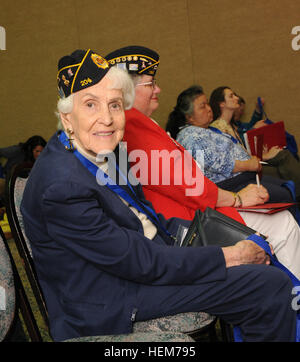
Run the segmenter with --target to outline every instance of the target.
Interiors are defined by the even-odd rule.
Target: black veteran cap
[[[67,97],[71,94],[80,90],[96,84],[106,75],[110,67],[109,63],[101,56],[89,49],[90,50],[76,50],[70,55],[65,56],[60,59],[58,63],[58,71],[57,78],[59,94],[61,98]]]
[[[155,76],[156,71],[158,67],[159,61],[159,55],[154,51],[148,48],[140,46],[127,46],[114,51],[110,53],[105,57],[110,64],[112,66],[116,65],[118,68],[127,69],[129,73],[135,73],[141,75],[145,74]]]

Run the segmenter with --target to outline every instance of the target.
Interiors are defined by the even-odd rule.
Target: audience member
[[[244,341],[295,341],[296,312],[292,308],[292,283],[284,272],[271,266],[262,249],[250,240],[244,240],[231,247],[173,248],[173,240],[169,235],[175,233],[180,225],[188,226],[189,222],[178,219],[167,220],[161,215],[157,215],[151,205],[144,197],[140,185],[130,185],[131,177],[124,176],[127,186],[119,181],[122,166],[108,161],[122,149],[119,145],[124,133],[125,120],[123,108],[130,108],[134,93],[132,84],[124,71],[116,68],[110,69],[106,60],[92,50],[75,52],[60,59],[58,67],[58,79],[61,98],[57,104],[64,130],[52,137],[29,176],[21,208],[24,218],[26,232],[32,244],[33,255],[39,280],[43,290],[49,314],[51,334],[56,341],[73,337],[131,332],[134,322],[182,312],[195,311],[206,311],[221,317],[228,322],[240,326]],[[98,181],[112,172],[117,174],[116,181],[103,184]]]
[[[242,122],[241,119],[244,113],[246,102],[242,97],[237,95],[239,99],[238,102],[239,106],[234,112],[231,122],[232,125],[236,130],[244,144],[245,144],[244,134],[249,130],[256,128],[259,128],[273,123],[275,123],[268,119],[265,113],[262,108],[264,105],[264,99],[260,98],[261,107],[257,100],[256,107],[251,118],[250,122]],[[295,137],[291,134],[285,130],[286,142],[286,147],[295,158],[299,162],[298,149],[297,143]]]
[[[223,86],[215,89],[211,94],[209,102],[213,112],[213,121],[210,126],[218,129],[222,132],[227,134],[237,141],[244,147],[242,140],[231,123],[234,111],[239,107],[238,98],[229,87]],[[262,165],[263,174],[271,175],[271,176],[286,180],[292,180],[295,184],[297,200],[300,200],[300,164],[292,154],[288,150],[279,148],[280,147],[275,146],[263,153],[263,160],[267,161],[268,165]],[[260,168],[258,160],[257,161],[257,169]],[[254,161],[254,155],[250,158]]]
[[[234,94],[238,97],[238,101],[239,107],[234,111],[233,116],[231,122],[232,126],[235,128],[241,139],[244,143],[244,133],[253,128],[258,128],[266,125],[264,118],[263,120],[263,115],[260,109],[258,102],[257,101],[255,109],[254,111],[249,122],[242,122],[242,118],[244,114],[246,103],[243,97],[239,96],[240,95]],[[263,98],[261,99],[262,105],[264,105],[264,100]]]
[[[204,210],[208,207],[214,208],[260,232],[264,235],[268,235],[278,257],[286,265],[293,265],[293,272],[300,276],[299,255],[300,251],[299,236],[299,228],[290,212],[286,211],[272,215],[265,215],[248,212],[237,212],[235,208],[225,208],[226,205],[231,206],[252,205],[264,203],[267,199],[265,195],[266,188],[251,184],[241,191],[237,195],[219,188],[211,181],[205,177],[190,154],[177,142],[172,138],[154,121],[149,116],[158,106],[158,96],[160,89],[156,83],[155,76],[160,56],[155,51],[139,46],[129,46],[115,51],[106,56],[112,65],[118,64],[122,68],[126,67],[134,81],[136,93],[133,108],[125,112],[126,122],[124,139],[127,143],[129,155],[136,150],[144,152],[150,161],[147,174],[142,183],[146,198],[153,203],[155,209],[168,217],[175,216],[190,220],[194,217],[194,213],[198,209]],[[196,175],[204,184],[202,194],[189,194],[192,183],[186,182],[178,183],[177,174],[184,175],[186,166],[188,174]],[[152,158],[158,151],[164,155],[177,154],[173,161],[166,165],[162,162],[156,164]],[[168,169],[169,181],[167,185],[162,179],[157,177],[162,175]],[[193,159],[184,167],[181,162],[187,154]],[[136,61],[133,57],[136,54],[140,54]],[[289,249],[287,258],[284,249]]]
[[[152,161],[148,165],[148,171],[145,182],[143,182],[143,189],[147,199],[151,201],[156,209],[167,217],[177,216],[186,219],[192,219],[197,209],[205,210],[207,206],[215,209],[241,222],[243,221],[233,206],[238,203],[237,195],[219,188],[212,182],[204,176],[191,157],[190,175],[197,176],[188,178],[183,176],[180,183],[176,182],[176,174],[184,175],[184,159],[190,154],[164,131],[150,116],[158,107],[158,97],[160,89],[156,81],[155,76],[159,63],[159,57],[158,53],[148,48],[140,46],[129,46],[114,51],[105,57],[111,64],[121,67],[126,67],[135,85],[135,99],[133,108],[125,112],[126,122],[124,139],[127,143],[128,151],[143,150],[150,161],[154,152],[173,154],[180,151],[180,157],[174,157],[174,163],[170,162],[167,166],[169,170],[169,181],[166,185],[161,180],[165,165],[161,162],[151,168]],[[263,203],[268,200],[268,194],[264,187],[257,188],[252,185],[239,192],[243,200],[243,204],[248,206]],[[158,180],[156,183],[150,180]]]
[[[37,158],[40,154],[46,145],[46,141],[40,136],[36,135],[31,137],[24,143],[19,143],[19,144],[3,148],[0,148],[0,156],[7,160],[3,168],[3,179],[0,179],[0,196],[2,197],[4,193],[5,189],[5,177],[10,174],[13,167],[23,162],[29,162],[34,163]]]

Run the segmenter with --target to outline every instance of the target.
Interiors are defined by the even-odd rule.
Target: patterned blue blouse
[[[206,177],[215,183],[217,183],[229,178],[236,176],[241,172],[233,173],[234,164],[236,160],[247,161],[250,157],[246,150],[238,143],[233,142],[230,135],[225,134],[220,131],[216,132],[209,128],[207,129],[195,126],[185,126],[178,134],[176,140],[187,150],[191,153],[193,157],[198,163]]]

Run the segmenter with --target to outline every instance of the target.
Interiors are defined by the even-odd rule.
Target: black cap
[[[58,63],[58,71],[57,78],[59,94],[61,98],[66,97],[75,92],[94,85],[98,83],[106,74],[109,70],[110,66],[106,59],[89,49],[90,50],[76,50],[70,55],[65,56],[60,59]]]
[[[159,61],[159,54],[153,50],[145,47],[139,46],[128,46],[116,50],[110,53],[105,57],[110,64],[112,66],[116,65],[118,68],[127,69],[129,73],[133,73],[141,75],[145,74],[155,76],[156,71],[158,67]]]

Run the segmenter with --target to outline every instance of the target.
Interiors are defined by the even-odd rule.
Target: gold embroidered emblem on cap
[[[94,63],[100,68],[105,69],[109,67],[109,65],[107,61],[102,57],[99,55],[94,53],[94,54],[91,55],[91,58]]]

